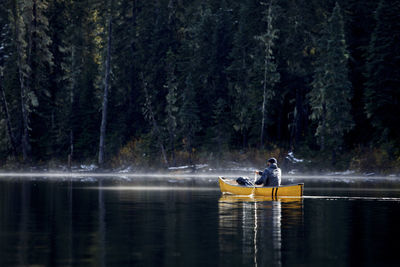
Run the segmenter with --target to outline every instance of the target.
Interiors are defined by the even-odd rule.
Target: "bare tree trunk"
[[[70,149],[68,157],[68,169],[71,170],[72,166],[73,157],[74,153],[74,140],[73,115],[74,103],[74,99],[75,85],[76,79],[74,76],[73,80],[73,84],[71,88],[70,97],[70,105],[69,124],[70,129],[69,130],[69,145]],[[73,59],[71,60],[74,60],[74,52],[73,50],[72,55]]]
[[[267,59],[265,59],[264,72],[264,77],[263,94],[262,113],[261,134],[260,132],[260,148],[262,149],[264,146],[264,138],[265,120],[265,114],[266,100],[266,96],[267,72]]]
[[[78,77],[78,73],[80,72],[81,68],[80,64],[78,62],[79,56],[75,55],[77,54],[77,49],[75,45],[71,44],[71,69],[73,70],[72,75],[72,83],[70,87],[70,98],[69,121],[69,146],[68,165],[68,169],[71,170],[73,161],[74,159],[74,115],[75,99],[75,95]]]
[[[29,141],[29,131],[28,112],[26,109],[26,91],[27,91],[25,78],[24,75],[23,61],[22,56],[24,51],[21,46],[20,35],[20,31],[18,23],[19,18],[20,14],[19,14],[18,10],[15,10],[15,36],[17,52],[17,61],[19,78],[20,86],[21,108],[22,120],[22,132],[21,141],[23,160],[26,163],[30,157],[31,147]],[[30,55],[30,46],[31,41],[29,36],[28,46],[27,61],[29,61]]]
[[[102,114],[102,118],[100,130],[99,153],[98,162],[99,166],[104,164],[104,157],[105,137],[106,133],[107,115],[108,96],[110,88],[110,80],[111,58],[111,52],[112,30],[112,21],[113,1],[111,1],[111,8],[109,16],[108,27],[108,32],[107,51],[106,64],[104,88],[103,105]]]
[[[11,125],[11,121],[9,113],[8,106],[6,99],[6,96],[4,90],[2,86],[2,78],[0,74],[0,86],[2,102],[4,112],[6,117],[7,131],[10,141],[12,148],[13,156],[15,157],[17,154],[17,144],[16,139],[13,133]]]
[[[25,87],[23,84],[23,78],[20,77],[21,87],[21,93],[20,91],[21,99],[21,109],[23,126],[23,130],[21,142],[22,146],[23,161],[25,162],[30,158],[31,146],[30,148],[29,137],[29,132],[28,113],[25,104],[26,103],[25,96]]]

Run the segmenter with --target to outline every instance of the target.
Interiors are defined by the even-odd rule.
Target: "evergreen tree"
[[[185,87],[183,93],[182,105],[180,109],[179,115],[181,128],[182,140],[184,147],[189,156],[189,163],[192,164],[192,154],[195,147],[195,141],[196,134],[201,128],[200,122],[198,114],[198,106],[196,100],[196,93],[193,86],[193,82],[191,73],[189,73],[186,79]]]
[[[201,96],[198,100],[200,118],[203,130],[213,126],[213,121],[208,119],[213,115],[215,105],[217,99],[222,99],[227,103],[229,94],[226,68],[231,64],[230,53],[232,48],[233,28],[232,30],[233,13],[224,0],[220,3],[213,6],[211,3],[207,5],[203,4],[202,8],[197,16],[199,17],[192,29],[194,54],[191,63],[192,75],[195,88],[197,93]],[[224,122],[229,124],[229,119]],[[206,134],[212,138],[207,132]]]
[[[9,1],[0,1],[0,98],[1,104],[0,104],[3,116],[0,117],[0,122],[1,128],[5,130],[4,133],[8,138],[0,138],[0,144],[1,142],[6,149],[5,150],[6,154],[8,154],[10,146],[13,157],[17,156],[17,149],[18,144],[14,129],[12,126],[12,121],[10,109],[9,104],[10,96],[6,94],[5,83],[5,76],[7,60],[12,56],[11,48],[12,41],[10,37],[12,36],[11,31],[8,11],[10,7],[9,4]],[[0,154],[2,150],[0,146]]]
[[[154,111],[154,109],[152,101],[152,97],[149,93],[146,80],[144,80],[144,75],[141,74],[143,81],[143,87],[145,98],[145,102],[143,108],[143,112],[146,119],[150,122],[151,126],[151,134],[156,141],[157,145],[159,146],[164,163],[167,167],[169,165],[167,156],[165,148],[164,141],[163,133],[160,127],[159,122]]]
[[[20,107],[22,120],[21,135],[21,143],[23,160],[26,162],[31,159],[31,139],[38,139],[35,135],[39,132],[36,128],[36,123],[35,119],[39,118],[38,114],[44,115],[43,110],[50,109],[45,100],[49,98],[48,83],[48,73],[53,64],[53,57],[49,47],[51,41],[48,35],[49,28],[47,16],[47,12],[48,4],[46,0],[36,0],[22,1],[14,0],[12,3],[12,23],[13,39],[20,86]],[[40,151],[36,151],[35,155],[40,154]],[[41,140],[37,140],[39,144],[42,144]]]
[[[50,74],[54,65],[54,57],[50,49],[52,42],[49,34],[50,32],[48,16],[49,16],[49,2],[46,0],[31,0],[32,10],[31,26],[27,26],[27,30],[31,35],[27,37],[28,45],[28,55],[30,52],[30,63],[31,73],[28,81],[32,92],[37,96],[37,106],[33,107],[32,112],[29,118],[31,127],[30,138],[32,141],[32,149],[35,150],[34,156],[49,158],[52,152],[53,132],[55,127],[54,123],[53,108],[54,100],[50,83]]]
[[[30,8],[29,3],[20,2],[16,0],[13,6],[13,24],[14,38],[16,50],[20,87],[20,103],[22,119],[22,128],[21,141],[22,153],[24,162],[30,159],[31,146],[29,139],[29,119],[30,107],[37,105],[37,99],[35,94],[30,90],[30,86],[29,80],[31,72],[30,61],[30,44],[28,43],[31,39],[30,25],[31,25],[32,10]]]
[[[308,132],[309,112],[309,105],[306,96],[309,91],[309,85],[312,80],[313,71],[314,71],[312,62],[315,60],[315,53],[317,42],[317,38],[316,33],[320,32],[325,16],[326,10],[329,6],[326,1],[312,0],[297,0],[293,1],[278,1],[281,8],[282,15],[277,20],[277,26],[281,32],[277,41],[276,59],[281,67],[281,81],[279,85],[280,93],[289,109],[287,110],[279,109],[288,114],[283,116],[288,118],[288,123],[282,125],[289,130],[289,142],[292,148],[298,147],[303,141]],[[282,127],[278,127],[278,130],[285,131]]]
[[[83,114],[79,106],[82,102],[80,98],[81,94],[88,89],[81,84],[84,81],[83,76],[87,69],[84,64],[89,60],[83,58],[86,53],[86,49],[91,46],[86,43],[89,27],[92,23],[89,22],[91,8],[82,1],[53,1],[50,7],[52,11],[50,19],[50,25],[52,29],[51,34],[53,42],[52,47],[52,51],[55,58],[52,76],[52,95],[54,95],[54,106],[57,107],[54,113],[56,133],[56,137],[54,153],[59,157],[68,157],[69,167],[74,159],[75,153],[80,156],[84,153],[79,146],[77,152],[75,149],[81,133],[79,130],[80,119],[84,118]]]
[[[400,65],[400,50],[399,46],[400,40],[400,23],[399,19],[400,9],[400,1],[391,1],[381,0],[375,13],[376,25],[372,34],[370,43],[368,48],[367,61],[365,100],[365,111],[373,126],[376,130],[376,134],[382,142],[390,142],[390,140],[396,140],[397,144],[400,144],[400,121],[399,117],[400,111],[400,70],[398,66]]]
[[[275,1],[271,0],[265,13],[265,20],[267,24],[266,32],[262,35],[255,37],[262,45],[264,51],[263,56],[264,61],[263,72],[263,78],[262,82],[263,86],[263,93],[262,98],[263,98],[261,110],[261,122],[260,145],[262,149],[264,145],[264,138],[266,118],[266,108],[271,114],[272,105],[269,105],[274,98],[276,94],[274,88],[275,84],[279,81],[280,77],[279,73],[277,71],[277,65],[274,57],[273,48],[278,37],[278,30],[274,26],[277,14],[277,7]],[[261,4],[267,5],[265,2]]]
[[[253,64],[256,53],[256,41],[254,37],[259,35],[262,27],[259,23],[260,19],[260,5],[258,1],[248,0],[240,4],[238,25],[233,40],[233,48],[230,54],[232,62],[228,68],[230,85],[230,94],[233,99],[233,105],[232,112],[234,117],[233,128],[242,136],[242,148],[245,150],[248,144],[249,131],[254,119],[254,106],[258,104],[257,98],[254,93],[258,87],[257,81],[255,85],[254,82],[258,80],[254,78],[254,69],[252,69]]]
[[[103,66],[104,40],[104,20],[99,17],[103,6],[96,0],[85,1],[81,0],[73,5],[73,10],[77,13],[71,13],[76,24],[76,39],[72,40],[69,55],[70,56],[69,63],[74,64],[81,71],[76,73],[77,83],[75,89],[74,87],[71,120],[71,126],[73,130],[73,150],[75,159],[93,159],[98,151],[100,118],[101,102],[103,75],[101,68]],[[76,70],[75,69],[69,74],[72,78]],[[74,63],[74,60],[79,61]],[[73,59],[72,56],[77,57]]]
[[[166,65],[166,56],[169,49],[175,50],[172,47],[172,39],[171,26],[169,23],[170,10],[168,8],[168,1],[160,1],[142,3],[141,11],[137,19],[138,26],[135,43],[136,47],[136,53],[138,61],[139,73],[144,77],[139,79],[141,82],[141,88],[147,87],[144,101],[149,104],[147,108],[147,112],[146,116],[152,133],[150,136],[157,145],[161,151],[165,164],[168,165],[168,158],[166,154],[165,145],[167,141],[163,123],[166,117],[165,113],[167,89],[165,86],[167,78]],[[150,104],[153,115],[149,116]],[[158,131],[160,134],[153,134]]]
[[[371,37],[371,34],[375,28],[374,11],[380,1],[367,1],[349,0],[343,8],[348,15],[346,24],[348,33],[347,36],[348,49],[351,56],[351,60],[349,60],[349,78],[352,84],[353,91],[352,106],[352,113],[354,120],[354,127],[349,133],[346,138],[346,142],[350,144],[360,145],[364,145],[371,141],[374,134],[371,122],[367,117],[365,110],[365,85],[367,80],[366,75],[367,52]]]
[[[350,112],[351,85],[348,79],[348,68],[347,66],[349,57],[346,45],[344,30],[344,25],[339,4],[337,2],[335,7],[322,32],[319,42],[319,48],[317,61],[315,63],[315,73],[311,91],[309,95],[312,112],[311,117],[317,124],[315,136],[317,136],[322,150],[331,150],[333,154],[332,162],[335,162],[335,153],[341,148],[343,141],[343,135],[350,130],[353,124]]]
[[[169,147],[171,151],[172,161],[173,166],[177,165],[176,164],[175,153],[175,144],[177,133],[177,116],[179,109],[177,101],[178,101],[178,84],[177,79],[175,74],[176,64],[176,57],[170,49],[167,53],[166,64],[167,79],[165,87],[168,89],[168,93],[166,97],[166,116],[165,123],[168,130],[169,138]]]
[[[213,139],[214,149],[216,149],[218,163],[224,150],[226,151],[230,137],[230,126],[227,122],[229,111],[228,106],[226,102],[223,98],[218,98],[213,109],[213,114],[212,118],[215,125],[212,127],[213,135]]]
[[[139,24],[138,18],[142,9],[143,1],[133,1],[125,0],[123,1],[116,1],[114,6],[115,12],[119,16],[114,16],[113,21],[113,43],[112,58],[113,62],[111,70],[113,90],[109,100],[109,118],[113,118],[107,122],[108,133],[106,141],[108,153],[113,154],[117,151],[125,144],[133,139],[141,139],[140,135],[146,132],[147,127],[142,112],[143,92],[139,78],[139,72],[143,66],[143,60],[141,56],[142,51],[139,51],[141,37],[138,33],[143,26]]]

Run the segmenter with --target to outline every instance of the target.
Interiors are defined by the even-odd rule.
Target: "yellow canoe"
[[[238,185],[235,180],[229,179],[223,177],[219,177],[219,182],[220,188],[222,193],[238,195],[244,195],[263,196],[270,197],[274,198],[284,196],[292,196],[299,197],[303,196],[303,189],[304,185],[303,183],[292,185],[285,185],[277,187],[250,187]]]

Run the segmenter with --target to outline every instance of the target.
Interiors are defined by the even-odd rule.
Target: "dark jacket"
[[[258,173],[262,176],[254,183],[257,185],[265,184],[263,185],[265,186],[280,186],[281,182],[281,172],[280,168],[278,168],[277,164],[273,163],[262,172]]]

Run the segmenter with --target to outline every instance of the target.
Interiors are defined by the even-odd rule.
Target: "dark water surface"
[[[180,179],[166,178],[160,179],[148,178],[116,179],[100,178],[70,179],[4,178],[0,179],[0,266],[220,266],[398,266],[400,230],[400,186],[396,182],[385,188],[371,183],[333,187],[331,182],[328,187],[322,182],[314,182],[312,187],[305,186],[305,197],[301,199],[256,199],[222,196],[219,190],[216,178],[199,180],[195,178]]]

